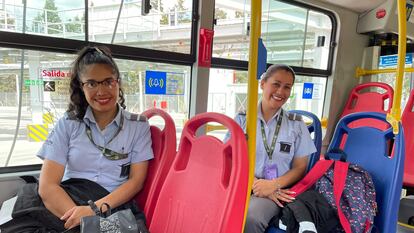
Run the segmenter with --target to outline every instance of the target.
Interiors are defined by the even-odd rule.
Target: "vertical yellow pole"
[[[387,116],[387,121],[392,125],[394,134],[398,134],[398,124],[401,118],[401,102],[402,88],[402,84],[404,73],[405,66],[406,48],[406,0],[397,0],[398,10],[398,24],[399,28],[398,43],[398,59],[397,68],[395,89],[393,101],[393,105],[391,111]]]
[[[250,31],[249,59],[248,68],[248,94],[247,115],[246,130],[248,137],[249,166],[249,181],[247,195],[244,223],[245,221],[247,212],[249,204],[251,189],[253,181],[254,176],[256,151],[256,131],[257,113],[258,91],[257,71],[258,57],[258,42],[261,32],[261,22],[262,4],[261,0],[252,0],[251,3]],[[244,226],[243,229],[244,232]]]

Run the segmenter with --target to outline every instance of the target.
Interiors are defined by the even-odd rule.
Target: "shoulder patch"
[[[289,113],[288,115],[288,119],[290,120],[297,121],[301,121],[303,120],[301,115],[299,114],[293,113]]]
[[[146,122],[147,121],[147,117],[143,115],[139,114],[131,113],[130,114],[126,114],[126,118],[129,120],[133,121],[137,121]]]
[[[240,111],[239,110],[238,115],[246,115],[246,110],[241,110],[243,111]]]

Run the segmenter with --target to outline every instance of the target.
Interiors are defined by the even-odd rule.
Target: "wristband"
[[[94,212],[96,215],[100,216],[100,212],[101,213],[97,206],[96,205],[92,200],[89,200],[88,203],[90,207]]]

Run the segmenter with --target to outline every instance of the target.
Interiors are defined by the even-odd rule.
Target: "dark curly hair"
[[[86,112],[86,110],[89,104],[86,99],[81,87],[80,74],[85,71],[86,66],[93,64],[105,64],[110,66],[113,68],[113,72],[118,79],[120,79],[120,74],[119,69],[117,65],[113,59],[111,54],[109,48],[104,46],[87,46],[78,52],[78,56],[72,65],[71,71],[70,92],[70,102],[67,111],[69,115],[75,116],[78,120],[82,120]],[[122,108],[126,109],[125,103],[124,94],[121,87],[119,89],[119,98],[118,102]]]

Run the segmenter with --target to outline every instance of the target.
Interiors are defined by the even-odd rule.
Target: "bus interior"
[[[156,201],[160,194],[176,191],[180,199],[176,183],[165,184],[159,183],[168,176],[184,179],[170,169],[177,154],[183,153],[204,155],[203,148],[214,144],[216,153],[237,153],[240,158],[232,160],[239,175],[220,182],[227,190],[220,200],[235,198],[230,213],[221,209],[229,203],[218,201],[209,207],[223,212],[221,233],[242,232],[245,206],[240,204],[246,200],[249,171],[249,159],[245,137],[237,137],[226,146],[222,142],[228,131],[240,133],[232,120],[239,111],[249,111],[250,83],[256,82],[265,67],[282,62],[292,67],[297,76],[291,94],[285,106],[287,110],[302,112],[318,148],[314,163],[330,148],[342,145],[337,132],[341,126],[340,121],[360,120],[351,127],[376,127],[389,136],[387,151],[394,161],[387,165],[381,158],[364,160],[353,155],[351,161],[371,167],[382,187],[376,187],[380,193],[381,212],[376,222],[378,233],[414,232],[414,225],[410,225],[409,218],[414,215],[414,59],[414,0],[372,0],[368,1],[348,0],[152,0],[71,0],[0,0],[0,204],[12,198],[28,179],[39,177],[42,161],[36,154],[59,119],[65,115],[69,97],[70,68],[78,50],[87,45],[104,45],[110,48],[120,69],[127,110],[148,116],[151,127],[154,152],[165,157],[155,158],[157,168],[149,172],[151,187],[145,187],[136,198],[149,218],[151,232],[195,232],[173,230],[164,219],[176,218],[180,214],[161,211],[169,201]],[[378,145],[373,135],[356,135],[358,139],[348,139],[354,143],[344,147],[350,153],[375,153],[368,146]],[[194,195],[188,198],[189,206],[208,196],[207,190],[215,188],[198,183],[186,188]],[[208,180],[208,166],[187,171],[185,179]],[[401,3],[404,7],[405,18],[403,32],[400,27]],[[361,112],[378,112],[368,116],[379,121],[362,119]],[[181,219],[182,224],[193,224],[195,229],[201,229],[188,218]],[[193,143],[201,148],[187,148],[185,143]],[[388,123],[386,116],[393,116],[394,124]],[[195,132],[209,136],[208,138],[196,137]],[[209,211],[191,206],[191,211]],[[268,229],[268,233],[281,232],[277,229]],[[256,95],[260,96],[261,92],[256,85]],[[215,159],[211,158],[206,164],[214,163]],[[212,232],[206,226],[202,232]]]

